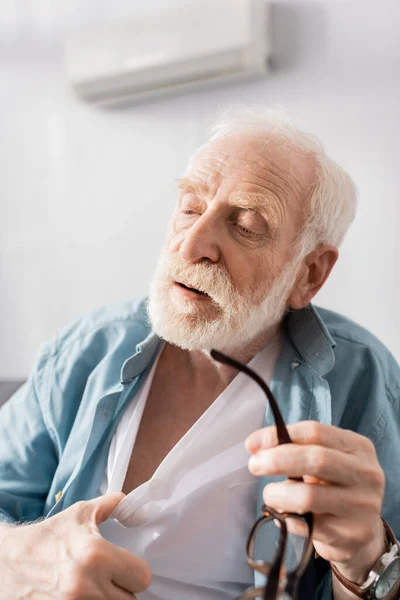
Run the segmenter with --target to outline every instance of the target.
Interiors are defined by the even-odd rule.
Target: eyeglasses
[[[264,504],[261,509],[262,515],[255,523],[251,530],[247,543],[247,562],[251,568],[267,577],[266,587],[249,587],[237,600],[248,600],[252,599],[267,600],[277,600],[283,598],[287,600],[296,600],[299,582],[305,571],[310,559],[313,547],[312,542],[313,516],[311,512],[300,515],[295,513],[280,513]],[[292,443],[284,421],[276,400],[267,384],[251,368],[216,350],[211,350],[211,355],[213,359],[236,369],[251,377],[263,390],[267,396],[277,429],[278,444]],[[269,557],[265,547],[262,548],[262,557],[259,558],[261,530],[264,534],[263,539],[268,537],[270,542]],[[303,481],[300,477],[292,480]]]

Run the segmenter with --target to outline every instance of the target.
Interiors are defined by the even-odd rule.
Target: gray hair
[[[323,145],[318,138],[299,129],[289,118],[282,109],[248,108],[232,108],[225,112],[212,127],[208,143],[223,136],[240,132],[247,133],[255,132],[262,138],[272,136],[281,138],[301,153],[312,157],[316,170],[316,177],[309,200],[308,212],[304,226],[297,241],[295,252],[300,259],[313,250],[320,244],[327,244],[339,247],[355,215],[357,203],[357,189],[351,177],[334,161],[326,155]]]

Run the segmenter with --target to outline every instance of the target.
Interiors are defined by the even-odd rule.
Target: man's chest
[[[128,466],[122,490],[126,495],[145,482],[149,480],[167,455],[214,401],[218,394],[215,390],[207,390],[195,391],[175,380],[161,371],[155,374],[148,396]]]

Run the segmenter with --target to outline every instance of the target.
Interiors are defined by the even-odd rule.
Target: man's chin
[[[239,347],[248,341],[254,333],[258,335],[259,331],[248,330],[248,319],[251,315],[251,311],[243,309],[243,306],[234,306],[232,302],[223,306],[211,298],[197,300],[194,294],[181,294],[171,285],[153,288],[149,301],[149,316],[153,329],[157,335],[166,341],[183,349],[191,351],[197,350],[208,351],[214,348],[227,351]]]
[[[197,350],[208,350],[215,346],[212,340],[205,340],[201,331],[200,333],[192,330],[184,329],[180,326],[174,326],[170,324],[168,326],[160,327],[155,326],[154,329],[158,336],[167,342],[184,350],[192,351]]]
[[[208,350],[214,347],[218,344],[218,332],[223,325],[220,311],[214,302],[212,307],[206,308],[195,303],[183,303],[170,300],[172,301],[161,303],[150,300],[149,307],[149,316],[153,329],[157,335],[166,341],[183,349],[192,351],[195,350]]]

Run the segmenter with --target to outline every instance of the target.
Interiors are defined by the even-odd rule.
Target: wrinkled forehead
[[[195,174],[212,183],[213,178],[219,179],[236,177],[251,184],[260,186],[260,192],[264,187],[267,191],[271,186],[281,191],[281,195],[287,200],[292,197],[303,202],[310,197],[315,180],[315,162],[311,154],[299,148],[286,138],[273,133],[269,134],[245,133],[240,132],[231,134],[212,140],[200,148],[189,163],[186,175]]]

